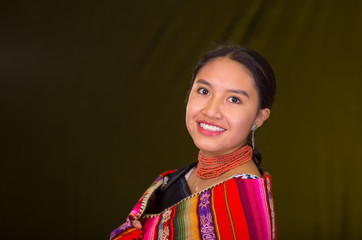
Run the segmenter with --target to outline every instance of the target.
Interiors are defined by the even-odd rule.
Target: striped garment
[[[160,175],[141,198],[129,215],[126,222],[118,228],[112,232],[110,240],[125,239],[135,239],[129,235],[138,230],[132,226],[131,221],[138,218],[142,223],[142,234],[141,239],[250,239],[259,239],[261,240],[276,239],[275,222],[273,203],[271,192],[271,178],[266,172],[262,178],[253,178],[246,174],[237,175],[208,189],[185,198],[158,214],[148,214],[147,210],[150,204],[153,193],[164,184],[164,180],[174,171],[168,171]]]

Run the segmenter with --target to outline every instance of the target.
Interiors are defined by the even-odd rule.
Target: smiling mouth
[[[201,128],[207,131],[216,132],[222,132],[226,130],[226,129],[221,128],[217,126],[211,125],[201,122],[199,123],[198,123]]]

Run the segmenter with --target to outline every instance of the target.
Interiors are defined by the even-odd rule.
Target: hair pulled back
[[[276,82],[274,73],[270,65],[265,58],[253,50],[243,47],[235,45],[221,45],[215,49],[207,52],[201,57],[197,64],[192,76],[191,82],[191,86],[188,92],[188,96],[189,95],[193,84],[197,75],[201,68],[205,66],[207,63],[216,58],[222,57],[226,57],[241,64],[246,67],[253,77],[258,94],[259,98],[259,110],[265,108],[271,109],[276,91]],[[262,169],[260,168],[261,158],[261,153],[255,148],[253,152],[253,159],[257,165],[262,174]]]

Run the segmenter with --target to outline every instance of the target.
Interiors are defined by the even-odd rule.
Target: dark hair
[[[260,55],[256,52],[250,49],[244,47],[233,45],[221,45],[215,49],[205,53],[200,59],[196,66],[192,76],[190,90],[189,88],[188,95],[189,95],[196,77],[200,69],[213,59],[220,57],[226,57],[239,63],[246,67],[252,75],[255,83],[259,98],[259,109],[267,108],[271,109],[273,102],[276,90],[276,82],[274,73],[269,63]],[[257,165],[261,173],[263,172],[259,165],[260,165],[261,161],[261,153],[255,148],[253,152],[253,160]]]

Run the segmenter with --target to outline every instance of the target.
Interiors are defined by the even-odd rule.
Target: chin
[[[215,154],[220,155],[222,155],[223,149],[225,150],[224,148],[220,147],[220,145],[219,144],[201,143],[195,143],[196,147],[201,151],[205,153],[209,153],[213,155]],[[219,154],[220,153],[222,154]]]
[[[205,153],[210,153],[210,155],[214,155],[219,156],[225,154],[230,153],[238,149],[246,144],[246,141],[242,143],[239,145],[229,144],[231,145],[225,145],[225,142],[221,142],[223,143],[212,141],[213,142],[203,141],[199,141],[195,142],[194,140],[194,142],[197,148],[201,151]]]

